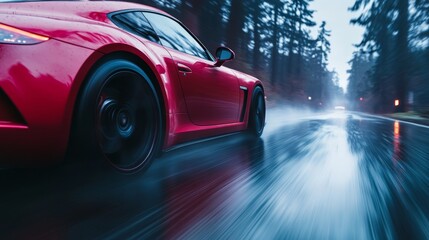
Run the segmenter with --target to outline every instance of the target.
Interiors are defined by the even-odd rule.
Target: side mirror
[[[235,55],[235,53],[230,49],[226,47],[220,46],[216,51],[216,61],[215,66],[218,67],[222,66],[226,61],[230,61],[230,60],[234,59]]]

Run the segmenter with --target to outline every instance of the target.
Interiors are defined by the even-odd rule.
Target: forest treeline
[[[362,41],[356,45],[357,49],[350,62],[351,67],[349,71],[348,99],[354,109],[376,112],[401,112],[413,110],[425,114],[429,114],[429,0],[356,0],[349,10],[356,13],[356,18],[351,20],[352,24],[363,26],[365,31]]]
[[[337,74],[327,68],[327,57],[330,51],[330,32],[325,22],[318,24],[314,21],[313,16],[314,11],[310,9],[310,0],[249,0],[245,1],[235,0],[137,0],[137,2],[160,8],[174,16],[184,23],[204,44],[213,53],[218,46],[223,45],[228,46],[236,52],[236,60],[230,63],[232,67],[263,79],[267,86],[267,91],[274,97],[279,97],[300,104],[304,103],[319,107],[327,105],[335,98],[342,95],[342,90],[338,85]]]

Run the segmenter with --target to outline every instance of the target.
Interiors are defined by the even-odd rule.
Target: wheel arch
[[[251,86],[250,92],[249,90],[250,95],[248,99],[247,108],[246,113],[247,111],[247,117],[246,115],[247,123],[247,124],[249,123],[249,119],[250,115],[251,107],[254,95],[253,96],[254,90],[258,87],[260,87],[265,98],[265,90],[262,83],[258,80],[254,82],[253,83]]]
[[[118,51],[113,51],[106,54],[101,54],[97,51],[87,59],[83,66],[90,66],[88,67],[83,67],[79,72],[71,88],[71,94],[68,106],[70,115],[66,119],[69,124],[68,144],[68,148],[70,148],[71,139],[73,136],[73,130],[76,114],[82,91],[88,82],[88,77],[99,67],[103,64],[113,59],[120,59],[129,61],[133,63],[143,70],[148,75],[149,79],[154,87],[160,100],[161,110],[163,121],[162,143],[168,135],[167,131],[169,126],[169,118],[168,114],[170,110],[170,106],[168,102],[167,90],[164,87],[159,75],[155,74],[155,67],[148,64],[148,60],[143,60],[142,57],[135,54],[129,51],[120,50]],[[145,56],[146,59],[149,59]]]
[[[253,89],[257,87],[259,87],[263,90],[262,91],[264,94],[265,96],[265,90],[263,85],[260,81],[256,81],[258,82],[255,82]]]

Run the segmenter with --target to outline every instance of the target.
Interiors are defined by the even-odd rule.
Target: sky
[[[361,41],[364,30],[362,27],[350,25],[349,22],[353,17],[357,16],[357,13],[348,12],[348,8],[354,4],[355,0],[315,0],[310,4],[310,9],[316,11],[313,16],[319,26],[322,21],[326,21],[327,29],[331,30],[331,35],[330,39],[331,45],[331,52],[328,57],[329,61],[328,68],[330,70],[336,69],[340,80],[340,85],[345,91],[348,83],[347,79],[348,77],[347,70],[350,68],[348,62],[352,58],[352,54],[357,49],[352,45],[358,43]]]

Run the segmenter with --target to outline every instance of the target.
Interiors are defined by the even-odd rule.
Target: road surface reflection
[[[429,147],[428,128],[374,117],[357,113],[339,112],[312,114],[297,113],[279,109],[269,111],[267,128],[261,140],[251,140],[241,133],[173,150],[156,161],[146,173],[133,176],[125,176],[89,170],[82,164],[71,163],[46,169],[4,170],[0,171],[1,198],[0,235],[6,238],[58,239],[71,238],[155,239],[353,239],[396,238],[429,239],[429,177]]]

